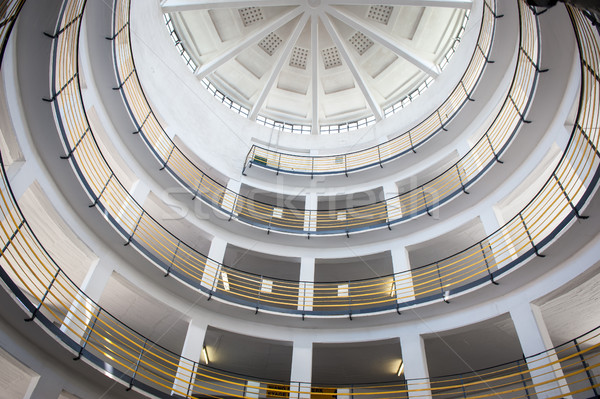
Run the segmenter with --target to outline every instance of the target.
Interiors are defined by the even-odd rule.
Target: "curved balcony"
[[[600,327],[588,332],[550,350],[507,363],[468,373],[428,379],[381,382],[374,384],[316,386],[302,381],[260,380],[211,367],[168,350],[130,328],[89,298],[77,287],[54,261],[38,240],[14,198],[2,163],[2,181],[0,188],[1,233],[3,246],[0,256],[0,277],[6,286],[14,295],[15,300],[28,315],[25,322],[35,322],[62,343],[73,355],[75,360],[84,361],[130,389],[161,398],[181,397],[188,398],[208,396],[232,396],[244,398],[263,396],[291,397],[309,393],[329,393],[335,395],[357,395],[368,398],[409,398],[429,390],[434,398],[443,398],[456,395],[484,397],[528,397],[535,392],[546,392],[549,398],[563,397],[554,393],[559,390],[574,395],[598,395],[598,385],[593,376],[600,367],[596,359],[600,353]],[[564,376],[556,377],[555,372],[559,372]]]
[[[525,262],[558,236],[580,213],[596,188],[598,177],[595,128],[598,104],[592,101],[596,83],[585,76],[577,125],[573,130],[569,145],[552,176],[530,202],[503,226],[487,238],[452,256],[408,271],[365,280],[326,282],[284,280],[241,271],[210,259],[168,232],[133,199],[105,160],[94,139],[81,98],[77,69],[78,25],[63,22],[56,30],[62,32],[55,40],[55,72],[51,99],[59,127],[72,165],[93,203],[124,239],[165,272],[211,297],[247,308],[291,315],[337,316],[395,311],[420,304],[447,301],[451,297],[497,280]],[[589,66],[597,49],[595,40],[588,39],[582,52],[583,61]],[[525,9],[523,21],[529,21],[530,33],[535,33],[534,15]],[[78,20],[84,7],[80,3],[79,13],[67,13],[68,21]],[[536,74],[534,65],[525,57],[528,70]],[[521,118],[511,100],[510,105],[520,124]],[[126,25],[116,37],[128,34]],[[535,42],[531,35],[522,35],[531,43]],[[121,16],[126,8],[118,7]]]
[[[495,1],[485,0],[483,13],[478,40],[467,69],[449,96],[440,107],[417,125],[389,140],[383,143],[361,150],[338,154],[313,156],[284,152],[258,145],[253,145],[247,155],[243,167],[243,173],[254,165],[274,171],[278,174],[283,173],[313,176],[320,175],[348,174],[365,169],[383,165],[406,154],[416,153],[416,149],[437,134],[447,130],[445,126],[454,118],[469,101],[474,101],[472,94],[481,79],[487,64],[493,62],[489,58],[495,31],[496,19],[502,16],[497,15]]]
[[[113,23],[114,55],[118,79],[118,85],[128,110],[139,134],[158,161],[194,198],[198,198],[235,220],[266,230],[305,235],[340,235],[392,226],[425,214],[431,215],[431,211],[463,193],[496,162],[501,162],[500,158],[523,122],[530,105],[537,81],[539,58],[539,39],[536,19],[526,15],[521,18],[519,55],[512,83],[503,105],[492,123],[466,155],[438,176],[411,190],[388,199],[361,206],[342,209],[306,209],[283,207],[257,200],[230,190],[198,168],[168,136],[153,112],[145,96],[136,72],[129,36],[129,12],[128,3],[119,2]],[[438,117],[440,113],[456,115],[465,103],[480,77],[491,45],[495,17],[492,8],[486,3],[483,22],[487,29],[482,30],[478,47],[467,72],[453,93],[436,113],[421,124],[428,133],[423,133],[423,137],[430,137],[431,120],[436,120],[441,131],[445,121]],[[417,138],[414,129],[401,137],[408,143]],[[352,169],[356,167],[348,157],[344,154],[345,169]],[[382,153],[377,149],[368,151]]]
[[[14,295],[15,305],[25,312],[27,319],[33,326],[57,339],[74,358],[92,365],[98,372],[120,382],[129,389],[160,398],[179,397],[233,396],[240,397],[272,396],[287,397],[324,393],[338,396],[413,398],[430,394],[436,398],[458,397],[532,397],[536,395],[552,398],[560,398],[570,394],[573,398],[597,397],[599,392],[597,356],[600,352],[600,326],[552,349],[496,366],[467,373],[429,379],[417,379],[356,385],[321,385],[292,380],[265,380],[213,368],[164,348],[124,324],[92,300],[66,275],[37,238],[11,190],[1,157],[2,169],[0,198],[2,249],[0,253],[0,276],[6,289]],[[597,117],[599,105],[595,103],[600,86],[596,72],[600,63],[598,56],[598,37],[589,23],[581,13],[570,10],[577,33],[582,60],[582,99],[569,147],[547,186],[557,180],[551,191],[540,192],[522,213],[529,217],[535,210],[529,207],[537,201],[542,208],[556,202],[563,205],[563,213],[545,215],[541,209],[539,218],[547,217],[557,224],[566,213],[575,218],[586,202],[585,194],[576,190],[595,191],[595,179],[583,173],[596,174],[599,161]],[[77,36],[85,1],[64,2],[61,22],[57,25],[56,38],[66,35]],[[542,239],[543,231],[538,230],[534,240]],[[567,164],[571,161],[584,166],[573,168]],[[568,196],[573,194],[577,200],[572,203]],[[1,36],[3,43],[10,26]],[[552,197],[552,191],[556,191],[559,196]],[[542,203],[538,197],[547,195]],[[530,235],[529,244],[535,245]]]

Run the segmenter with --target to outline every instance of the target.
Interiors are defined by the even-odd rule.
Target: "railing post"
[[[415,153],[416,153],[416,152],[412,138],[411,131],[409,130],[408,134],[411,147],[412,152]]]
[[[31,317],[25,319],[26,322],[30,322],[34,320],[41,307],[43,303],[50,291],[59,274],[61,270],[62,269],[58,269],[54,275],[50,283],[40,301],[40,302],[36,308],[32,313]]]
[[[193,394],[193,385],[195,373],[195,371],[197,367],[197,362],[193,361],[192,365],[192,369],[190,373],[190,378],[186,392],[186,398],[190,396],[190,390],[192,390],[192,396]]]
[[[461,83],[460,81],[462,87],[465,92],[466,97],[468,101],[476,101],[472,98],[471,98],[470,94],[469,94],[463,81],[461,79]]]
[[[495,285],[500,285],[494,279],[494,277],[490,269],[486,254],[485,253],[482,242],[480,240],[479,245],[481,250],[482,256],[485,262],[487,272],[488,272],[490,279],[491,282]]]
[[[166,160],[164,161],[163,165],[159,170],[161,171],[165,169],[174,151],[175,147],[175,145],[173,145]]]
[[[283,154],[279,153],[278,161],[277,172],[276,170],[276,175],[278,175],[280,170],[281,160],[282,155]]]
[[[128,239],[124,246],[128,246],[132,241],[138,227],[145,213],[145,209],[142,209],[142,211],[137,221],[135,226]]]
[[[519,212],[518,216],[519,216],[524,228],[530,242],[534,250],[535,254],[539,257],[545,257],[545,255],[539,253],[538,249],[535,244],[526,224],[521,212]]]
[[[142,132],[143,127],[149,118],[152,113],[152,110],[150,110],[145,118],[142,122],[138,129],[139,130],[134,131],[133,134],[138,134]]]
[[[520,110],[516,103],[511,94],[509,94],[508,97],[515,108],[523,123],[529,124],[531,121],[526,119],[522,112]]]
[[[461,176],[460,170],[458,166],[458,162],[457,164],[455,164],[456,169],[459,179],[462,189],[465,194],[470,194],[466,189],[465,185]]]
[[[111,180],[114,176],[114,172],[112,172],[107,181],[98,195],[95,200],[89,207],[92,208],[97,205],[98,205],[99,201],[109,184]]]
[[[447,130],[444,125],[439,109],[436,111],[439,119],[440,125],[443,131],[447,131]]]
[[[584,358],[581,352],[581,350],[579,344],[575,338],[573,341],[574,343],[583,367],[583,368],[586,372],[587,377],[591,387],[594,393],[594,397],[600,397],[600,393],[596,387],[594,383],[593,378],[590,372],[588,363],[587,362]]]
[[[50,34],[44,31],[44,35],[50,38],[55,39],[73,24],[82,17],[83,13],[82,11],[80,14],[75,17],[70,21],[62,28],[53,34]]]
[[[348,177],[348,173],[347,160],[347,154],[344,154],[344,159],[345,173],[346,177]]]
[[[134,382],[136,375],[137,377],[137,372],[142,358],[148,341],[148,339],[146,338],[143,345],[137,360],[132,377],[131,377],[128,388],[127,387],[126,391],[130,391],[132,389]]]
[[[99,308],[90,327],[85,335],[84,340],[77,356],[72,359],[76,361],[80,359],[91,335],[95,327],[97,321],[99,317],[102,310],[102,308]]]
[[[171,269],[177,256],[179,249],[179,248],[181,244],[181,240],[178,240],[177,247],[176,245],[176,250],[174,251],[173,256],[168,267],[165,275],[164,276],[164,277],[168,277],[170,275]]]
[[[90,130],[90,129],[89,125],[84,132],[78,140],[75,145],[71,150],[69,150],[68,154],[64,156],[60,156],[61,159],[65,160],[69,159],[87,134]]]
[[[78,74],[78,72],[74,72],[76,73],[71,77],[68,80],[59,90],[58,92],[54,93],[52,93],[52,97],[50,98],[42,98],[43,101],[48,102],[53,102],[66,88],[67,87],[77,78]]]
[[[424,202],[424,204],[426,211],[429,216],[433,216],[432,215],[430,211],[428,206],[428,202],[424,191],[424,187],[422,185],[421,187],[421,191]]]
[[[495,150],[490,139],[488,134],[486,130],[485,136],[489,145],[491,149],[495,159],[498,163],[503,164],[504,162],[499,159],[498,155]]]
[[[194,196],[193,194],[192,200],[195,200],[198,195],[200,189],[203,181],[203,179],[205,175],[203,174],[202,174],[200,179],[196,187],[196,190],[194,192]]]
[[[526,395],[528,399],[530,399],[530,396],[525,379],[523,375],[523,374],[520,363],[522,361],[518,360],[517,362],[517,366],[520,378],[521,381],[525,390]],[[523,354],[523,358],[526,364],[525,358]]]
[[[435,265],[438,276],[442,298],[444,302],[449,304],[450,303],[446,294],[446,292],[444,289],[441,273],[440,271],[438,262],[436,262]]]
[[[349,315],[349,319],[352,320],[353,320],[352,313],[352,298],[350,288],[351,281],[348,281],[348,297]]]
[[[255,315],[258,313],[260,304],[262,288],[262,285],[264,281],[263,277],[261,274],[260,279],[258,285],[258,292],[256,306],[255,311]]]
[[[570,198],[565,189],[558,178],[555,171],[554,173],[553,171],[552,175],[556,181],[558,185],[565,197],[570,206],[578,219],[587,219],[590,217],[588,216],[581,216],[578,210],[572,202],[571,198]]]
[[[124,86],[131,76],[133,76],[134,72],[135,72],[135,68],[133,68],[131,72],[128,75],[117,87],[113,87],[113,90],[118,91],[116,90],[121,90],[123,86]]]
[[[9,242],[6,242],[0,253],[0,257],[2,257],[5,252],[13,241],[18,233],[19,233],[25,222],[25,220],[22,220],[19,224],[15,230],[12,234],[8,241]]]

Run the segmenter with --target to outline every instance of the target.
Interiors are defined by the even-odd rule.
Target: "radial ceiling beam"
[[[318,49],[319,38],[318,31],[319,33],[318,22],[319,20],[317,17],[311,18],[311,62],[312,84],[312,115],[311,134],[320,134],[319,111],[319,47]]]
[[[440,71],[438,67],[432,62],[426,60],[414,51],[405,46],[401,45],[398,41],[386,33],[373,27],[367,26],[359,19],[355,16],[336,8],[331,7],[327,7],[326,12],[337,19],[356,30],[362,33],[371,39],[389,49],[402,58],[405,59],[429,75],[435,78],[439,75]]]
[[[271,6],[295,6],[299,5],[298,0],[163,0],[161,4],[163,12],[172,12],[207,9],[224,8],[264,7]]]
[[[218,56],[204,64],[199,68],[197,69],[196,74],[201,80],[226,62],[240,53],[248,47],[257,43],[270,33],[280,28],[295,18],[304,11],[301,7],[296,7],[275,20],[271,23],[250,34],[244,39]]]
[[[355,79],[375,117],[378,121],[383,119],[383,112],[381,108],[378,104],[359,70],[347,50],[345,43],[341,38],[333,24],[327,15],[320,15],[321,20],[329,34],[333,40],[344,61],[352,73]]]
[[[293,48],[297,41],[305,26],[309,16],[309,13],[304,13],[298,22],[292,34],[287,41],[285,46],[272,70],[266,83],[263,87],[257,100],[253,106],[249,116],[250,119],[255,120],[258,115],[258,113],[261,108],[275,81],[279,75],[284,63],[288,60]]]
[[[334,5],[379,5],[402,6],[418,6],[455,8],[470,9],[474,1],[470,0],[329,0],[327,4]]]

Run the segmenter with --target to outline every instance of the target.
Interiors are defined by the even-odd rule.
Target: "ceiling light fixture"
[[[397,374],[399,376],[401,376],[404,370],[404,363],[402,359],[401,358]]]
[[[209,363],[209,359],[206,347],[207,346],[203,346],[202,353],[204,357],[205,364],[208,365]]]

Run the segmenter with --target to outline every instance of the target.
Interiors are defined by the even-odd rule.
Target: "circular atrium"
[[[111,0],[1,0],[0,156],[3,170],[1,218],[0,398],[487,398],[600,398],[600,273],[600,195],[600,40],[597,8],[581,0],[552,5],[536,0]]]

